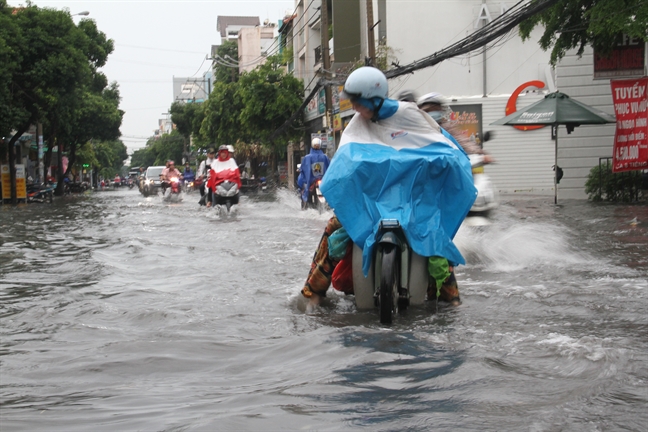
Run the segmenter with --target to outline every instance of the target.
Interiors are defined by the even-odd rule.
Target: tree
[[[190,148],[191,138],[199,136],[202,122],[204,118],[204,108],[202,103],[184,103],[175,101],[170,107],[169,112],[171,115],[171,119],[175,126],[177,131],[184,137],[184,150],[183,154],[188,160],[193,149]]]
[[[165,165],[167,160],[181,161],[182,157],[184,139],[178,131],[174,130],[169,134],[165,134],[158,137],[151,137],[147,142],[145,148],[135,151],[131,157],[131,166],[140,166]]]
[[[12,83],[14,79],[14,75],[19,72],[22,62],[22,57],[23,41],[20,29],[17,24],[16,20],[12,18],[12,9],[8,7],[5,0],[0,0],[0,66],[0,82],[4,84],[0,86],[0,137],[5,137],[9,136],[16,124],[21,123],[24,119],[27,113],[19,109],[11,103],[14,89],[12,85],[5,85],[5,83]]]
[[[618,42],[622,34],[630,36],[644,41],[648,40],[646,29],[648,25],[648,1],[641,0],[559,0],[556,4],[520,24],[520,34],[523,40],[530,38],[530,34],[537,24],[544,26],[544,32],[539,42],[540,46],[545,50],[551,49],[551,64],[555,65],[570,49],[578,48],[578,56],[582,55],[586,46],[591,44],[597,52],[604,54],[609,53]]]
[[[238,79],[238,66],[229,66],[223,63],[231,63],[233,64],[238,63],[238,42],[233,40],[226,40],[216,49],[216,55],[221,58],[219,59],[213,68],[215,83],[221,82],[226,83],[236,82]]]
[[[9,155],[12,178],[12,195],[15,195],[15,157],[12,146],[34,123],[41,122],[44,126],[44,135],[48,137],[48,153],[47,158],[51,158],[52,147],[58,144],[76,145],[82,139],[68,141],[74,137],[83,135],[74,127],[87,129],[88,123],[78,120],[90,111],[92,122],[98,123],[96,116],[102,114],[106,105],[96,110],[89,108],[92,102],[88,98],[88,94],[101,94],[106,86],[106,78],[96,71],[104,65],[113,48],[113,43],[98,31],[93,20],[82,20],[77,27],[68,12],[49,9],[40,9],[28,2],[26,7],[10,9],[3,0],[1,16],[3,30],[8,19],[12,27],[11,52],[21,54],[11,57],[9,91],[11,96],[2,111],[9,113],[2,128],[16,131],[9,143]],[[123,116],[112,104],[110,127],[114,132],[115,118]],[[59,171],[60,194],[62,192],[62,171]],[[59,167],[61,167],[61,151],[59,151]],[[7,51],[0,48],[0,53]]]

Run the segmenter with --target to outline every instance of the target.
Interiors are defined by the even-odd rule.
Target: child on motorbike
[[[378,213],[378,206],[365,200],[359,204],[344,201],[349,191],[357,186],[375,190],[399,192],[395,196],[385,197],[378,194],[378,199],[397,199],[392,208],[417,207],[411,215],[419,217],[412,225],[417,235],[423,239],[422,246],[416,245],[413,249],[422,256],[429,256],[430,283],[428,300],[440,299],[458,305],[460,301],[453,265],[463,263],[463,258],[452,242],[452,238],[476,197],[467,155],[453,142],[443,135],[437,123],[412,103],[403,103],[387,98],[388,88],[385,75],[377,69],[370,67],[362,67],[350,74],[344,86],[344,96],[350,99],[356,114],[343,133],[339,149],[331,164],[322,184],[323,192],[337,215],[330,219],[315,253],[307,279],[301,292],[304,297],[308,298],[310,307],[319,303],[320,298],[326,295],[335,269],[340,259],[329,254],[329,239],[337,236],[341,229],[355,227],[357,215],[361,213]],[[343,145],[359,144],[350,140],[359,132],[364,137],[371,139],[368,144],[374,143],[407,153],[414,154],[429,152],[430,148],[442,155],[445,162],[435,166],[438,171],[446,171],[435,174],[436,185],[416,184],[398,184],[401,175],[390,176],[394,167],[390,167],[388,173],[369,173],[361,183],[339,175],[351,161],[364,159],[372,147],[361,143],[358,150],[343,150]],[[349,238],[361,247],[367,246],[367,240],[371,235],[371,228],[355,238]],[[425,214],[429,207],[418,207],[421,202],[424,206],[441,204],[435,214]],[[439,202],[437,195],[442,196],[447,201]],[[452,190],[448,191],[438,190],[442,186]],[[448,186],[448,180],[456,182]],[[423,193],[419,196],[414,197],[414,193]],[[364,205],[369,205],[369,209],[365,211]],[[425,141],[432,136],[434,141]]]

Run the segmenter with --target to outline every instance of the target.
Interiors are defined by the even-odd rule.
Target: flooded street
[[[553,206],[553,197],[504,199],[492,226],[483,230],[461,228],[456,242],[469,264],[456,269],[463,305],[457,308],[414,307],[388,328],[379,324],[377,312],[357,312],[352,299],[332,292],[317,312],[305,315],[299,293],[324,226],[331,215],[300,210],[297,197],[283,190],[274,195],[243,197],[236,219],[223,221],[213,211],[197,206],[198,194],[186,195],[182,203],[169,204],[156,197],[143,198],[135,188],[60,198],[51,205],[0,206],[0,414],[2,431],[116,431],[314,430],[509,431],[645,431],[648,410],[648,205],[601,205],[569,200]]]

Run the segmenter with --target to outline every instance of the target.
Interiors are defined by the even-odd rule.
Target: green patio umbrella
[[[556,136],[555,141],[555,164],[554,168],[557,172],[559,168],[557,164],[558,138],[558,125],[565,125],[569,135],[575,127],[582,125],[616,123],[615,117],[609,114],[571,98],[567,95],[558,91],[548,94],[541,100],[492,123],[492,125],[507,125],[511,126],[520,125],[555,125]],[[554,179],[555,203],[557,203],[557,177],[555,174]]]

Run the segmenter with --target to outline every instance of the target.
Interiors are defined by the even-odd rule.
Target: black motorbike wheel
[[[380,322],[383,324],[392,324],[392,315],[397,311],[398,288],[400,277],[399,265],[396,246],[389,245],[384,247],[382,255],[381,270],[381,278],[379,298],[380,316]]]

